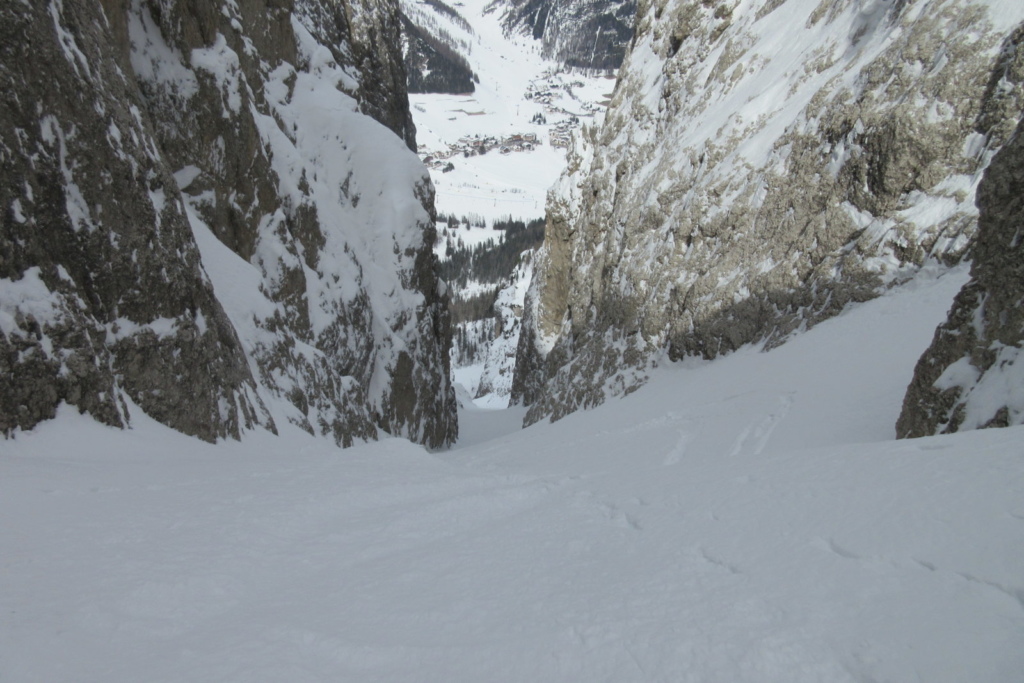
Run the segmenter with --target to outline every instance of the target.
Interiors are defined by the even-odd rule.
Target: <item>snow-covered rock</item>
[[[273,430],[283,419],[347,445],[385,431],[433,446],[449,444],[456,434],[455,400],[448,376],[447,295],[435,274],[432,186],[417,158],[400,51],[397,8],[391,0],[185,3],[172,0],[125,0],[107,3],[61,0],[49,3],[7,3],[0,12],[9,40],[2,41],[0,128],[2,228],[0,232],[0,429],[30,428],[65,401],[109,424],[127,425],[131,403],[170,426],[212,441],[260,424]]]
[[[888,1],[748,0],[715,4],[684,0],[655,0],[639,4],[635,41],[622,69],[605,123],[577,140],[567,170],[549,199],[546,241],[528,298],[512,400],[531,405],[526,422],[562,415],[636,388],[658,357],[716,356],[757,340],[775,346],[795,331],[832,316],[849,303],[873,298],[890,285],[909,279],[928,259],[950,264],[962,258],[976,230],[975,189],[987,164],[1016,127],[1024,97],[1018,63],[1022,48],[1015,32],[1024,17],[1024,5],[1000,0],[930,0]]]
[[[994,158],[978,188],[979,231],[972,253],[971,281],[958,294],[947,321],[936,330],[934,340],[917,365],[913,380],[908,389],[896,431],[900,437],[914,437],[970,429],[1024,424],[1024,308],[1024,209],[1024,122],[1013,137]]]
[[[498,323],[494,336],[486,348],[483,367],[476,393],[476,398],[491,397],[491,404],[506,404],[511,393],[525,296],[527,289],[532,278],[533,258],[533,250],[522,253],[520,262],[509,276],[503,281],[496,298],[494,307]]]

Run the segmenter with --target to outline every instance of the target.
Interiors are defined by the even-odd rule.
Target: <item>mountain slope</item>
[[[570,67],[595,70],[611,70],[620,66],[633,34],[637,3],[633,0],[496,0],[489,7],[503,8],[502,20],[506,30],[531,36],[542,43],[542,56]]]
[[[279,439],[249,433],[242,443],[202,444],[141,418],[133,431],[111,430],[69,411],[4,445],[0,458],[0,546],[4,551],[0,653],[6,681],[306,681],[636,681],[721,681],[753,683],[1020,681],[1024,665],[1024,536],[1022,427],[896,442],[891,431],[915,359],[967,275],[934,268],[923,278],[849,310],[765,354],[751,348],[709,362],[693,359],[659,369],[647,387],[595,410],[486,439],[440,455],[395,438],[338,452],[286,424]],[[476,411],[463,414],[467,435],[488,421],[521,415],[521,411]]]
[[[441,2],[424,3],[432,9],[433,13],[409,3],[402,4],[401,12],[403,57],[407,75],[409,93],[447,93],[451,94],[472,93],[475,89],[476,77],[461,50],[469,50],[472,46],[467,42],[460,41],[449,33],[438,20],[439,14],[457,23],[471,34],[472,28],[456,10]]]
[[[435,273],[432,185],[414,154],[415,129],[410,118],[398,37],[398,12],[393,2],[338,3],[322,1],[187,4],[134,0],[99,5],[69,0],[45,8],[16,3],[4,8],[3,81],[7,97],[0,116],[4,161],[0,198],[7,210],[0,235],[4,369],[13,380],[0,389],[4,431],[32,426],[66,401],[110,424],[127,424],[129,404],[188,434],[214,440],[260,424],[270,429],[289,421],[346,446],[384,431],[438,447],[455,439],[455,395],[449,384],[447,300]]]
[[[909,277],[928,259],[953,264],[964,255],[976,228],[975,188],[987,163],[1017,125],[1023,99],[1021,78],[1005,68],[1022,50],[1012,33],[1024,17],[1020,4],[961,0],[898,2],[751,1],[708,6],[698,2],[668,0],[641,4],[634,46],[623,68],[604,124],[578,139],[558,188],[549,202],[547,238],[528,299],[513,398],[531,406],[527,421],[560,416],[641,384],[647,367],[659,358],[714,357],[758,340],[779,344],[793,331],[814,324]]]

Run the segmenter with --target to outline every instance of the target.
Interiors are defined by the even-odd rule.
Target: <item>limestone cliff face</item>
[[[1024,424],[1024,241],[1024,121],[1014,136],[993,159],[978,189],[977,200],[980,212],[977,240],[972,252],[971,279],[957,296],[946,323],[938,327],[932,344],[918,362],[897,426],[898,437],[913,437],[978,428]]]
[[[133,404],[171,426],[207,439],[239,435],[241,429],[290,421],[345,445],[384,430],[434,446],[450,443],[456,432],[453,392],[449,386],[447,304],[434,271],[432,187],[417,160],[397,36],[397,10],[389,1],[259,0],[212,2],[193,0],[65,0],[47,5],[10,3],[0,10],[4,34],[0,77],[6,96],[0,107],[3,224],[0,236],[0,361],[0,429],[30,428],[64,401],[111,424],[127,425]]]
[[[1020,25],[1024,11],[967,0],[900,1],[802,0],[709,3],[681,0],[653,0],[639,5],[636,34],[603,125],[578,139],[566,173],[549,199],[547,237],[528,299],[513,398],[532,405],[526,421],[555,417],[631,390],[643,381],[645,368],[662,355],[715,357],[752,341],[780,344],[791,333],[837,313],[848,303],[875,297],[884,287],[909,278],[927,258],[953,263],[962,257],[976,229],[975,186],[992,155],[1009,138],[1024,101]]]
[[[132,74],[127,49],[112,50],[111,36],[124,31],[124,17],[92,2],[6,3],[0,14],[0,82],[5,95],[0,103],[2,171],[0,203],[4,211],[0,243],[0,427],[5,433],[17,427],[28,428],[52,415],[62,400],[110,424],[125,425],[129,419],[128,400],[174,428],[208,439],[232,435],[259,422],[272,428],[273,423],[260,400],[239,341],[205,275],[169,166],[163,159]]]

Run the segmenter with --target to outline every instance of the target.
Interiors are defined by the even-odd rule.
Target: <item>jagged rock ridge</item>
[[[710,5],[682,0],[656,0],[640,4],[635,42],[625,62],[604,124],[577,139],[565,174],[549,198],[547,235],[527,302],[512,400],[531,404],[527,422],[561,415],[631,390],[644,381],[646,367],[660,357],[715,356],[750,342],[781,343],[790,333],[840,312],[846,304],[875,297],[885,287],[909,278],[927,258],[952,263],[963,257],[976,228],[975,187],[992,155],[1010,137],[1024,101],[1018,63],[1022,49],[1013,32],[1024,17],[1024,8],[962,0],[857,3],[845,0],[792,0]]]
[[[897,426],[898,437],[914,437],[970,429],[1024,424],[1024,247],[1024,121],[1012,139],[994,158],[978,188],[979,226],[976,244],[972,250],[971,279],[956,298],[947,321],[937,329],[933,342],[918,362]]]
[[[598,70],[616,69],[620,66],[632,36],[637,4],[635,0],[496,0],[490,7],[503,10],[502,20],[506,31],[526,34],[541,42],[543,56],[571,67]]]
[[[414,155],[415,135],[405,93],[396,7],[387,0],[356,3],[313,0],[197,3],[171,0],[126,0],[105,3],[65,0],[46,7],[15,2],[4,7],[0,81],[8,95],[0,106],[3,223],[0,238],[0,359],[6,380],[0,390],[0,429],[30,428],[65,401],[109,424],[126,425],[133,404],[174,428],[211,440],[261,424],[271,429],[284,419],[345,444],[377,436],[378,428],[437,447],[453,441],[456,431],[454,394],[449,385],[447,297],[438,286],[433,246],[433,188]]]

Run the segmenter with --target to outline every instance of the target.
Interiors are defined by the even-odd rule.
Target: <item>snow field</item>
[[[893,424],[915,360],[967,274],[961,270],[930,275],[824,323],[766,354],[750,348],[718,360],[665,365],[637,393],[555,423],[514,430],[519,411],[465,410],[459,448],[435,455],[398,438],[341,451],[285,425],[281,438],[254,432],[241,443],[206,444],[167,430],[135,410],[134,430],[116,431],[66,409],[53,421],[4,443],[0,463],[0,605],[0,659],[4,682],[39,681],[751,681],[1023,681],[1024,658],[1024,427],[893,442]]]

